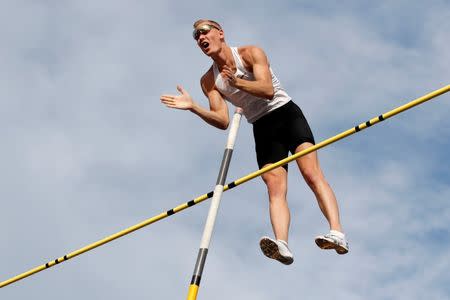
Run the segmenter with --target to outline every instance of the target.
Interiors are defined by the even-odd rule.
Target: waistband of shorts
[[[297,105],[291,100],[286,103],[272,111],[271,111],[265,115],[264,115],[258,119],[252,124],[255,125],[269,121],[277,116],[282,114],[291,108],[292,107]]]

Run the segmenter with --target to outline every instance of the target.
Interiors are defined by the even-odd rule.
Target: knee
[[[311,168],[309,169],[307,169],[301,170],[302,175],[307,184],[313,189],[317,188],[321,183],[325,181],[325,180],[320,170],[319,170]]]
[[[267,186],[269,188],[277,186],[277,184],[280,180],[279,176],[276,174],[272,172],[267,172],[261,176],[264,182]]]
[[[275,172],[268,172],[264,174],[263,173],[262,178],[267,187],[269,195],[282,195],[286,193],[286,176],[283,175],[285,174],[278,174]]]

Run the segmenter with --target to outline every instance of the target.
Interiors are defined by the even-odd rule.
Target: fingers
[[[171,99],[161,99],[161,102],[164,104],[168,104],[175,103],[175,101]]]
[[[231,80],[232,77],[233,76],[225,71],[223,71],[221,72],[221,76],[226,82],[227,80],[227,82]]]
[[[165,106],[170,108],[185,109],[189,108],[189,101],[190,97],[186,90],[180,85],[177,85],[177,90],[183,95],[178,95],[164,94],[160,96],[160,100]]]
[[[176,109],[184,109],[184,108],[179,106],[176,102],[177,101],[169,101],[171,100],[167,101],[165,100],[161,102],[166,106],[166,107]]]
[[[179,107],[175,101],[167,100],[162,101],[164,100],[161,101],[166,107],[171,108],[175,108],[179,109]]]
[[[233,75],[232,71],[228,68],[229,69],[226,69],[224,68],[221,73],[223,75],[225,75],[225,77],[229,77]]]
[[[222,70],[221,74],[224,79],[230,80],[234,80],[235,75],[231,68],[229,66],[225,65]]]
[[[175,96],[173,95],[164,95],[160,96],[160,99],[163,100],[174,100],[175,98]]]
[[[160,98],[161,102],[168,107],[172,107],[176,104],[175,97],[176,96],[170,95],[162,95]]]
[[[228,72],[232,73],[232,69],[227,65],[226,64],[223,68],[223,70],[230,71]]]
[[[168,107],[174,107],[176,104],[172,102],[162,101],[163,104]]]
[[[232,86],[235,86],[236,78],[235,74],[229,66],[224,66],[221,73],[222,78],[226,81],[226,83]]]
[[[185,89],[180,85],[177,85],[177,90],[182,94],[186,94],[187,93]]]

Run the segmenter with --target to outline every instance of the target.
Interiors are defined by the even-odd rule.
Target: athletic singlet
[[[291,98],[282,87],[278,79],[273,72],[271,68],[270,69],[274,91],[274,95],[273,99],[266,99],[255,96],[231,86],[225,83],[221,76],[216,63],[214,61],[213,66],[214,78],[216,87],[225,97],[225,98],[235,106],[243,109],[243,113],[249,123],[252,123],[261,117],[282,106],[291,100]],[[254,81],[255,79],[254,74],[245,69],[241,59],[239,55],[237,47],[231,47],[232,52],[236,67],[236,71],[235,76],[246,80]]]

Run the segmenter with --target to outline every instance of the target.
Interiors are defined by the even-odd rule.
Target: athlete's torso
[[[274,110],[282,106],[291,100],[291,98],[282,87],[278,79],[275,75],[270,67],[269,68],[271,73],[274,92],[274,97],[271,99],[266,99],[255,96],[231,86],[226,83],[221,76],[217,64],[213,62],[214,81],[217,89],[223,94],[226,99],[234,105],[243,109],[243,113],[247,119],[249,123],[252,123],[261,117]],[[230,47],[232,52],[236,67],[236,71],[235,76],[242,79],[251,81],[255,80],[254,74],[246,69],[240,56],[237,47]]]

